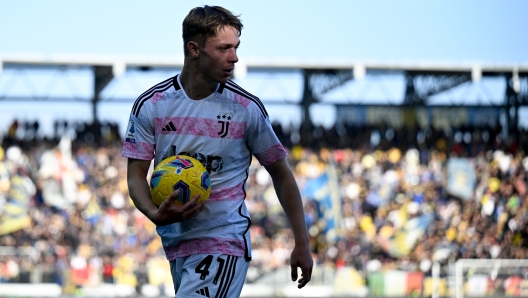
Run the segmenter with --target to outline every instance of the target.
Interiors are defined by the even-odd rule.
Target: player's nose
[[[231,51],[231,55],[229,57],[230,61],[229,62],[233,63],[237,63],[239,61],[238,56],[236,52],[236,49],[234,49]]]

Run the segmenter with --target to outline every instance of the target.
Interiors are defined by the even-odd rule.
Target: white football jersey
[[[215,92],[202,100],[191,100],[180,85],[179,74],[154,86],[138,97],[133,106],[123,145],[122,155],[129,158],[145,160],[154,160],[154,167],[166,157],[178,154],[191,156],[202,162],[209,172],[212,186],[210,199],[205,203],[205,209],[192,219],[179,223],[157,227],[157,232],[161,236],[166,255],[169,260],[194,254],[225,254],[245,257],[248,261],[251,257],[250,233],[249,235],[250,217],[245,204],[245,183],[248,177],[248,168],[254,155],[262,165],[269,165],[287,156],[286,152],[273,131],[267,112],[259,99],[246,91],[230,80],[224,84],[220,84]]]

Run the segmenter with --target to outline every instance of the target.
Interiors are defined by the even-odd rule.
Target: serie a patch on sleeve
[[[129,123],[127,129],[125,141],[131,143],[135,143],[136,141],[136,132],[135,125],[134,121],[129,121]]]

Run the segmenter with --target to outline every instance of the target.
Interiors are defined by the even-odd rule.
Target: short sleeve
[[[248,104],[249,120],[248,129],[246,137],[249,146],[252,153],[263,167],[271,164],[288,156],[287,152],[280,142],[273,130],[269,117],[262,112],[254,103]]]
[[[155,148],[155,132],[153,123],[154,119],[151,110],[151,106],[146,105],[141,108],[137,114],[131,113],[129,119],[128,124],[123,143],[122,156],[135,159],[147,160],[151,160],[154,158]]]

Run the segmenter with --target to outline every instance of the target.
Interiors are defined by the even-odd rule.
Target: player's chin
[[[233,70],[225,70],[221,72],[223,73],[221,75],[222,79],[223,84],[224,83],[228,81],[228,79],[232,78],[233,74]]]
[[[232,77],[230,76],[221,76],[223,77],[219,77],[217,80],[218,83],[224,83],[224,84],[228,82],[228,80]]]

